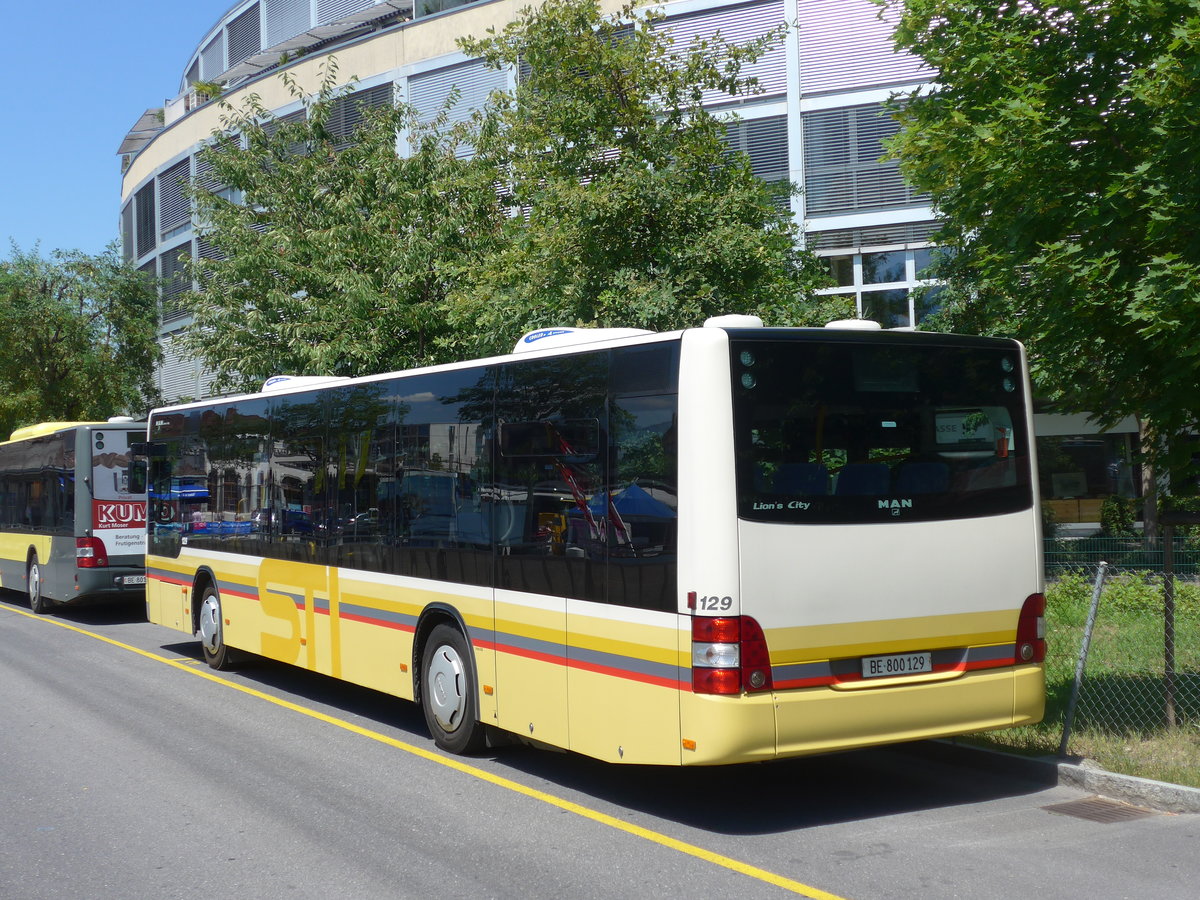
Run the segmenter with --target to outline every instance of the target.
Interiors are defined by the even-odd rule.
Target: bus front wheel
[[[483,749],[486,737],[485,727],[476,717],[475,683],[469,645],[458,628],[441,623],[433,629],[425,645],[422,664],[421,703],[427,726],[437,746],[449,752],[460,754]]]
[[[44,592],[43,578],[38,559],[36,554],[32,554],[29,560],[27,571],[27,591],[31,610],[37,614],[45,614],[49,611],[50,603]]]
[[[201,641],[204,658],[208,665],[214,669],[223,670],[231,668],[235,662],[233,653],[223,640],[223,621],[219,594],[214,586],[210,585],[205,588],[199,609],[198,624],[198,633]]]

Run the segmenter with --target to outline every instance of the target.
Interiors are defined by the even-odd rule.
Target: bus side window
[[[273,490],[271,509],[272,517],[271,556],[303,562],[323,562],[323,550],[328,532],[329,494],[328,463],[326,457],[326,397],[318,391],[281,397],[272,411],[270,467]]]
[[[395,462],[387,496],[394,500],[397,541],[396,561],[399,573],[466,584],[492,585],[491,522],[494,503],[484,501],[485,487],[490,482],[492,441],[490,420],[494,391],[494,370],[489,367],[475,367],[403,378],[398,384]]]
[[[609,375],[609,353],[604,351],[522,362],[501,367],[497,395],[498,444],[493,494],[499,502],[493,513],[500,551],[497,568],[498,586],[513,590],[604,602],[607,598],[607,529],[610,525],[606,487],[607,390]]]
[[[610,420],[612,424],[608,494],[609,603],[670,611],[676,606],[677,516],[677,397],[676,393],[612,398]]]

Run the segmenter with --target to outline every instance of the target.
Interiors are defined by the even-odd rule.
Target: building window
[[[159,265],[160,277],[162,281],[161,292],[161,300],[162,318],[164,322],[181,316],[185,312],[178,302],[178,296],[192,289],[192,282],[186,271],[186,261],[192,257],[190,242],[168,250],[160,256]]]
[[[836,286],[819,293],[829,296],[853,297],[859,316],[876,321],[886,328],[905,327],[920,324],[940,308],[936,300],[942,288],[925,280],[929,273],[931,255],[936,253],[935,248],[919,248],[914,250],[902,249],[825,256],[826,264]]]
[[[202,80],[211,81],[215,80],[226,71],[225,58],[225,33],[223,29],[202,49],[200,56],[201,70]]]
[[[862,254],[862,279],[864,284],[883,284],[909,281],[907,266],[909,254],[904,250]]]
[[[317,0],[316,9],[316,20],[318,24],[325,24],[337,21],[356,12],[372,5],[375,0]]]
[[[497,71],[486,66],[482,60],[473,60],[461,64],[409,76],[407,84],[409,101],[417,112],[418,121],[424,124],[430,123],[445,111],[448,127],[468,120],[475,111],[484,107],[493,91],[508,89],[509,72],[503,70]],[[474,155],[474,148],[467,143],[455,147],[458,158],[468,158]],[[447,109],[446,105],[453,91],[457,91],[457,101]]]
[[[134,259],[134,207],[132,203],[127,203],[121,210],[121,229],[123,257],[126,262]]]
[[[265,14],[267,33],[266,45],[270,47],[296,36],[307,30],[311,25],[311,5],[309,0],[265,0]]]
[[[753,174],[768,184],[782,186],[774,201],[782,209],[789,209],[791,196],[787,188],[789,169],[786,115],[731,122],[726,125],[726,141],[732,150],[744,152],[749,158]]]
[[[928,195],[915,193],[901,178],[897,160],[885,159],[885,141],[899,131],[898,123],[881,103],[866,106],[814,111],[803,114],[805,189],[805,207],[808,215],[837,214],[868,210],[928,204]]]
[[[1105,433],[1077,435],[1037,437],[1037,445],[1040,491],[1044,506],[1051,511],[1056,521],[1062,523],[1098,522],[1105,497],[1137,498],[1140,494],[1141,478],[1140,465],[1135,461],[1139,458],[1140,442],[1137,434],[1130,433]]]
[[[185,192],[185,187],[190,177],[190,158],[186,158],[163,171],[158,177],[160,233],[160,240],[167,240],[190,229],[191,225],[190,202]]]
[[[676,16],[659,23],[655,29],[671,34],[676,52],[684,53],[703,48],[709,59],[720,66],[724,62],[709,42],[717,32],[732,44],[739,45],[762,38],[785,23],[785,5],[776,0],[764,3],[731,5],[694,14]],[[703,91],[702,102],[705,106],[760,102],[765,97],[782,96],[787,94],[787,42],[777,36],[756,61],[744,64],[742,77],[755,79],[757,93],[734,97],[721,88],[710,88]]]
[[[228,66],[231,68],[261,50],[260,29],[260,17],[258,4],[254,4],[244,12],[229,22],[227,29],[228,53]]]
[[[393,102],[394,88],[391,82],[353,92],[337,99],[332,106],[326,125],[326,129],[330,135],[344,140],[337,145],[342,148],[350,145],[350,138],[353,133],[364,121],[364,114],[367,109],[382,107]]]
[[[136,248],[138,258],[153,251],[157,243],[157,229],[155,215],[155,185],[152,181],[137,191],[134,201],[135,213]]]

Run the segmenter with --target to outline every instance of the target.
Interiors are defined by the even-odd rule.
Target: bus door
[[[603,580],[592,576],[593,592],[586,598],[568,600],[568,683],[570,748],[611,762],[678,763],[680,750],[678,639],[676,574],[677,560],[677,343],[615,349],[611,356],[607,424],[605,429],[606,477],[590,495],[586,509],[573,512],[577,542],[592,565],[605,567]]]
[[[589,501],[604,484],[604,429],[606,425],[607,353],[523,361],[501,370],[497,396],[498,441],[495,457],[496,643],[498,725],[533,739],[569,746],[567,599],[603,601],[606,591],[604,513],[595,513]]]
[[[582,561],[573,549],[569,555],[571,511],[575,506],[567,479],[575,477],[555,446],[555,427],[545,422],[501,422],[492,517],[496,559],[495,617],[496,637],[497,723],[503,728],[531,738],[565,746],[567,742],[566,605],[575,574]]]

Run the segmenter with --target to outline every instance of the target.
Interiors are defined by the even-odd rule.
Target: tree
[[[936,88],[907,101],[898,112],[904,128],[892,146],[910,180],[931,194],[944,226],[939,237],[952,252],[940,269],[950,286],[943,323],[970,330],[1015,335],[1029,343],[1038,393],[1068,411],[1087,411],[1103,427],[1134,414],[1158,435],[1142,448],[1159,459],[1200,423],[1200,405],[1194,385],[1200,375],[1200,166],[1194,137],[1200,124],[1200,4],[1193,0],[1091,0],[1051,4],[1034,0],[908,0],[897,34],[897,46],[917,53],[937,71]]]
[[[191,186],[203,240],[215,250],[191,262],[190,270],[203,288],[182,301],[196,321],[185,337],[186,346],[217,374],[219,385],[249,388],[273,374],[361,375],[435,362],[447,353],[435,340],[446,330],[445,296],[463,259],[474,259],[493,238],[502,217],[489,173],[456,155],[459,137],[445,128],[445,117],[422,126],[410,107],[388,103],[376,109],[354,108],[354,97],[336,89],[336,60],[327,63],[317,95],[309,96],[285,73],[283,82],[306,109],[302,121],[273,117],[253,93],[236,109],[225,100],[222,127],[201,157],[211,166],[204,183]],[[397,155],[397,134],[408,134],[410,154]],[[361,115],[361,124],[349,131],[337,124]]]
[[[42,421],[101,420],[120,413],[142,418],[157,400],[152,371],[160,355],[156,341],[158,315],[155,285],[142,274],[122,261],[115,242],[97,257],[77,251],[55,251],[47,260],[36,250],[25,253],[14,245],[9,259],[0,260],[0,344],[6,349],[0,356],[0,435],[5,436],[15,427]]]
[[[220,386],[248,387],[273,373],[356,375],[507,350],[522,331],[550,323],[665,328],[694,325],[715,312],[760,312],[774,324],[798,323],[814,316],[803,300],[825,278],[815,258],[798,249],[798,231],[783,202],[792,186],[764,186],[743,155],[731,153],[724,138],[727,118],[711,114],[700,104],[703,92],[719,89],[738,97],[754,90],[740,70],[781,33],[738,48],[718,38],[681,51],[654,25],[661,17],[627,7],[614,17],[601,17],[593,0],[554,0],[495,35],[461,45],[495,67],[530,65],[533,72],[471,124],[448,128],[449,106],[431,123],[403,104],[365,111],[354,133],[333,127],[354,97],[336,89],[336,62],[329,59],[316,96],[310,98],[286,72],[281,78],[306,111],[302,121],[274,117],[252,93],[236,108],[224,99],[222,125],[202,157],[211,169],[191,190],[204,243],[212,247],[189,265],[202,288],[182,301],[196,319],[185,345],[218,374]],[[407,141],[407,152],[397,155],[397,134]]]
[[[769,186],[755,176],[745,155],[730,152],[724,134],[731,117],[713,114],[701,104],[705,92],[720,91],[734,98],[754,93],[755,85],[740,72],[783,34],[781,30],[738,47],[717,36],[684,49],[659,25],[663,15],[627,5],[614,15],[602,16],[595,0],[550,0],[498,32],[460,40],[461,49],[495,68],[516,68],[522,73],[516,89],[494,95],[472,139],[480,160],[494,169],[512,215],[506,222],[504,239],[453,292],[451,342],[471,352],[505,351],[521,331],[550,324],[670,328],[695,325],[711,314],[756,311],[776,325],[802,321],[810,289],[826,283],[814,257],[798,249],[798,231],[783,203],[792,192],[789,184]]]

